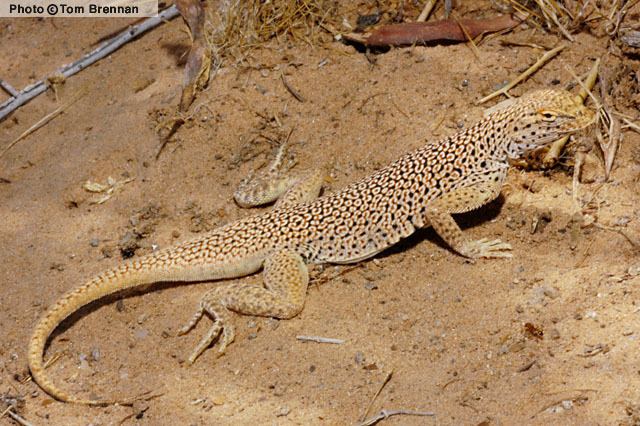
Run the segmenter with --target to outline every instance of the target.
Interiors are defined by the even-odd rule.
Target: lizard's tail
[[[116,404],[125,405],[130,405],[130,403],[111,400],[94,400],[75,397],[55,385],[46,373],[43,358],[45,346],[51,334],[63,320],[83,306],[110,294],[126,289],[149,283],[150,278],[141,262],[134,261],[103,273],[97,276],[85,284],[71,291],[63,296],[41,317],[34,330],[28,348],[28,364],[32,377],[39,386],[52,397],[60,401],[97,406],[103,406]]]

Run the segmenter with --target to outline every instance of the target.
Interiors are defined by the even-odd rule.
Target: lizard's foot
[[[212,301],[205,295],[202,300],[199,308],[189,322],[178,331],[178,335],[183,335],[192,330],[203,316],[205,312],[213,318],[213,324],[205,336],[201,340],[188,358],[188,363],[193,364],[200,355],[222,334],[218,351],[219,355],[223,355],[228,345],[234,340],[235,334],[234,327],[228,319],[228,310],[220,304]]]
[[[481,258],[511,258],[513,254],[509,253],[512,248],[510,244],[502,242],[498,239],[490,240],[487,238],[477,240],[468,242],[464,246],[462,251],[461,251],[464,256],[474,259]]]

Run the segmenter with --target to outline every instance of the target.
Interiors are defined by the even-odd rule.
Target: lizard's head
[[[531,151],[548,144],[562,137],[576,132],[594,123],[595,113],[584,105],[582,99],[564,90],[536,90],[528,93],[515,100],[507,100],[504,106],[498,105],[495,111],[497,115],[505,114],[502,119],[508,123],[507,133],[509,137],[506,147],[508,157],[514,159],[520,158]]]

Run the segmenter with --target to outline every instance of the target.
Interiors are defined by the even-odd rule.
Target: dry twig
[[[294,98],[300,102],[305,102],[305,98],[288,82],[284,75],[284,73],[281,73],[281,79],[283,84],[287,90]]]
[[[424,7],[416,20],[416,22],[425,22],[428,18],[437,0],[427,0]]]
[[[560,45],[555,48],[547,52],[525,71],[505,86],[477,101],[476,104],[482,104],[500,95],[505,95],[509,98],[508,91],[537,71],[539,69],[549,60],[555,56],[567,46],[565,45]]]
[[[361,423],[365,419],[371,408],[374,402],[388,382],[389,382],[392,376],[394,370],[390,370],[387,374],[381,385],[371,399],[360,419]]]
[[[335,344],[342,344],[346,341],[342,339],[333,338],[329,338],[318,336],[312,336],[300,335],[295,337],[297,338],[295,339],[302,341],[309,341],[318,343]]]
[[[59,115],[63,113],[66,109],[76,102],[83,96],[84,96],[85,92],[81,92],[65,104],[60,106],[50,113],[45,116],[26,130],[20,135],[15,139],[6,147],[0,153],[0,158],[6,154],[9,150],[19,142],[51,121]]]
[[[435,416],[435,413],[430,411],[418,411],[402,409],[395,410],[391,410],[383,409],[376,415],[360,423],[359,426],[368,426],[373,425],[377,423],[381,420],[383,420],[392,416],[399,415],[422,416],[427,416],[431,417]]]
[[[160,13],[155,17],[149,18],[139,24],[127,29],[111,39],[106,41],[79,60],[73,63],[63,66],[50,75],[60,75],[67,78],[86,68],[101,59],[107,56],[128,42],[134,39],[143,33],[157,26],[163,22],[171,19],[175,17],[179,14],[175,6],[171,6]],[[43,79],[25,88],[17,94],[0,105],[0,122],[12,112],[47,90],[48,86],[48,78]]]
[[[452,15],[453,18],[460,27],[470,45],[471,45],[471,49],[474,54],[479,61],[481,60],[480,52],[476,44],[471,36],[465,27],[460,20],[456,17]]]

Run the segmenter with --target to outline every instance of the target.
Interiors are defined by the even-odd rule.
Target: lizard
[[[264,285],[244,284],[214,287],[204,295],[195,314],[178,334],[186,334],[207,314],[214,323],[189,357],[190,364],[217,339],[220,355],[234,339],[234,328],[230,317],[232,313],[290,319],[302,311],[309,279],[307,264],[343,264],[359,262],[372,257],[410,235],[417,229],[431,226],[453,251],[469,259],[510,257],[511,245],[496,239],[471,240],[465,236],[452,215],[474,210],[498,197],[506,177],[510,162],[563,136],[573,134],[594,122],[595,113],[583,104],[582,99],[564,90],[540,89],[497,105],[488,116],[464,130],[435,142],[429,142],[376,172],[337,191],[318,198],[324,178],[322,172],[312,172],[298,180],[282,177],[265,186],[260,176],[245,182],[235,196],[238,203],[246,206],[280,199],[274,209],[237,220],[180,244],[124,262],[99,274],[54,302],[36,324],[27,349],[28,366],[35,382],[49,395],[60,401],[99,406],[120,403],[116,401],[77,397],[55,385],[45,370],[44,352],[51,334],[65,318],[83,306],[111,294],[127,289],[158,282],[186,282],[229,279],[248,275],[263,269]],[[270,167],[262,177],[278,178],[276,167]],[[281,154],[275,160],[282,162]]]

